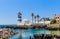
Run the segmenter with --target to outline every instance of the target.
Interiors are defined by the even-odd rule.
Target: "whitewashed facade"
[[[25,19],[20,23],[19,21],[17,25],[31,25],[32,24],[29,20]]]
[[[34,20],[32,24],[32,21],[27,20],[29,19],[25,19],[20,23],[19,21],[17,25],[31,25],[36,23],[35,22]],[[39,24],[50,24],[50,21],[40,21],[39,20]],[[38,23],[38,22],[36,22],[37,25]]]

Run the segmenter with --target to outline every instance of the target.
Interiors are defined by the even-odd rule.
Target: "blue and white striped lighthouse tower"
[[[19,11],[18,13],[18,21],[21,22],[22,22],[22,15]]]

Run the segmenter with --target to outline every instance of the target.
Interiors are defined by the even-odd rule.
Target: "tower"
[[[22,20],[22,15],[19,11],[18,13],[18,20],[21,24]]]

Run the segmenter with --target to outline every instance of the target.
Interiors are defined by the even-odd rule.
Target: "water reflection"
[[[45,34],[49,33],[50,34],[49,30],[22,30],[22,39],[26,39],[25,38],[29,39],[31,35],[32,39],[33,37],[33,35],[36,34]],[[21,32],[20,30],[19,32]]]
[[[14,31],[18,32],[20,33],[10,38],[11,39],[19,39],[20,38],[25,39],[29,39],[31,35],[32,38],[34,38],[33,35],[36,34],[51,34],[51,35],[60,33],[60,31],[54,30],[56,31],[50,30],[52,31],[48,30],[30,30],[32,29],[28,30],[22,29],[24,30],[19,29],[18,31],[18,29]]]

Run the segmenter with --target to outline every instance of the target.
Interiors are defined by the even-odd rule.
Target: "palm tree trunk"
[[[36,18],[35,20],[35,25],[36,23]]]
[[[38,19],[38,25],[39,23],[39,17]]]
[[[33,23],[33,16],[32,18],[32,25]]]

